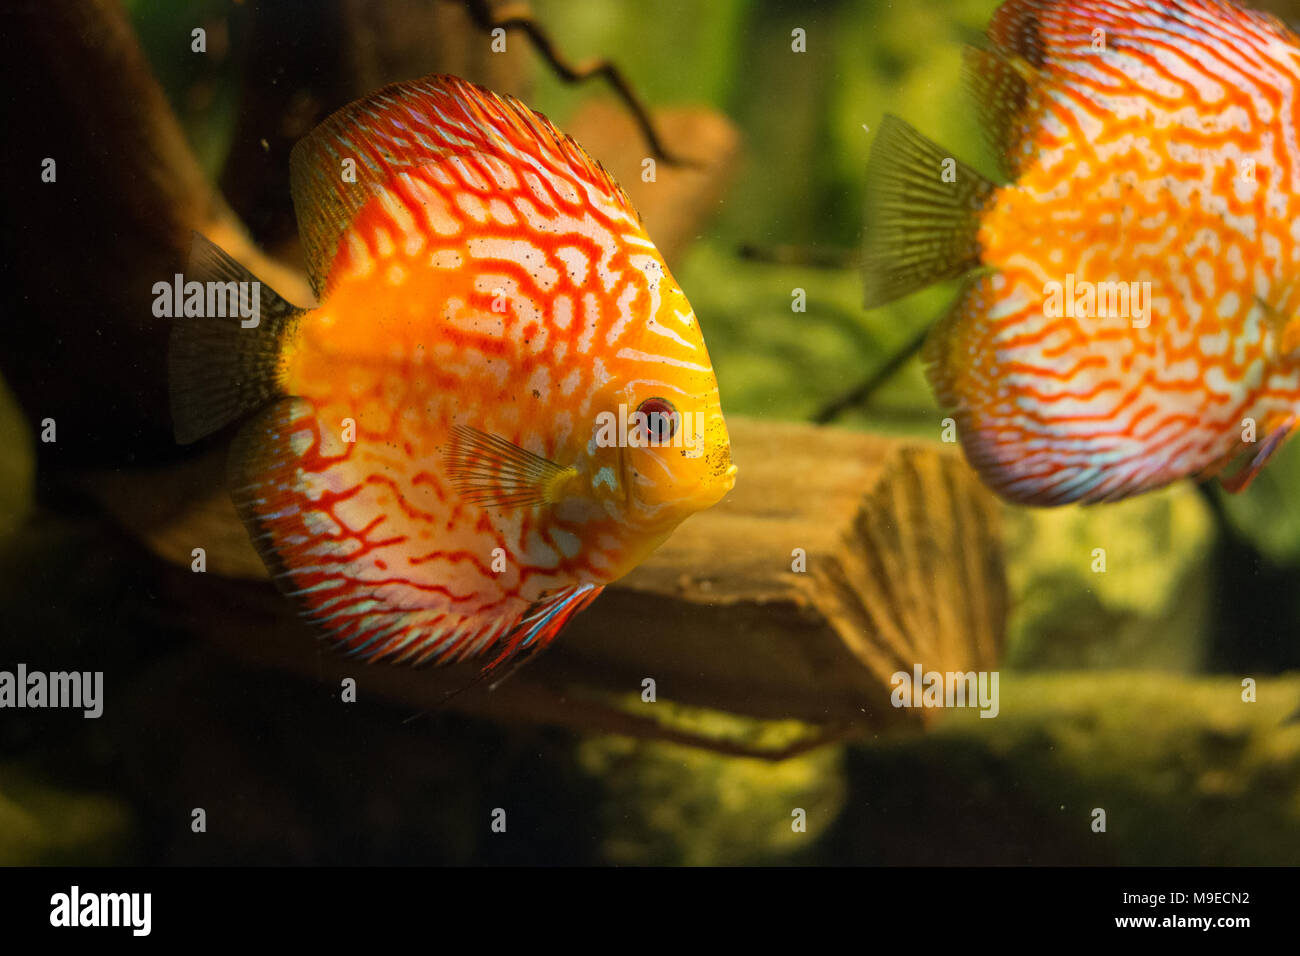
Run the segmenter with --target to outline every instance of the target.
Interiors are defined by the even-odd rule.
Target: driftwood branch
[[[643,225],[670,267],[675,266],[690,243],[699,235],[706,220],[724,199],[741,155],[740,133],[726,117],[708,108],[682,106],[657,113],[661,129],[675,142],[689,143],[694,163],[659,167],[653,180],[648,182],[642,176],[643,153],[635,141],[635,121],[613,103],[603,99],[586,103],[566,124],[566,130],[612,173],[642,217]]]
[[[896,351],[886,357],[882,364],[862,381],[826,403],[812,417],[812,421],[819,424],[830,424],[851,408],[866,406],[877,392],[915,356],[921,351],[929,330],[928,324]],[[738,251],[741,258],[758,262],[766,262],[781,265],[838,270],[858,267],[860,263],[859,253],[836,248],[811,246],[744,244]]]
[[[830,424],[849,409],[867,404],[873,395],[921,351],[929,332],[928,324],[909,341],[886,358],[880,367],[875,370],[862,382],[828,402],[814,414],[812,421],[819,424]]]
[[[604,78],[635,119],[636,125],[657,159],[668,165],[687,167],[697,165],[697,160],[684,157],[666,147],[647,108],[628,80],[613,61],[603,58],[591,59],[575,65],[562,54],[547,32],[535,19],[526,4],[515,3],[504,5],[494,10],[489,0],[464,0],[477,26],[486,31],[499,28],[522,31],[555,73],[568,83],[578,83],[599,76]]]

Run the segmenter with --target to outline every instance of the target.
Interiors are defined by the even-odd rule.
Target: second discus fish
[[[1238,465],[1225,486],[1243,488],[1296,425],[1300,402],[1300,41],[1280,20],[1218,0],[1012,0],[999,8],[988,30],[988,48],[970,51],[966,69],[1008,184],[996,186],[897,119],[889,116],[878,132],[868,170],[867,305],[878,305],[945,277],[968,277],[956,307],[933,331],[924,352],[940,403],[953,410],[967,456],[989,484],[1013,501],[1044,505],[1120,499],[1186,477],[1204,477]]]

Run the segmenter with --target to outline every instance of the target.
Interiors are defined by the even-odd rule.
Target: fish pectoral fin
[[[1220,475],[1219,480],[1222,487],[1230,493],[1238,493],[1245,490],[1253,481],[1295,428],[1297,424],[1297,417],[1292,415],[1285,418],[1269,432],[1247,463],[1234,473],[1226,476]]]
[[[452,438],[444,457],[449,478],[459,493],[470,502],[491,507],[528,507],[556,502],[564,496],[565,487],[578,473],[576,468],[563,466],[523,448],[499,435],[487,433],[471,426],[457,425],[452,429]]]

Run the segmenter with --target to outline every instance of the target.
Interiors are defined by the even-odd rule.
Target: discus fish
[[[236,284],[243,298],[231,318],[184,316],[173,327],[170,357],[171,399],[177,440],[189,443],[250,415],[231,446],[231,487],[236,506],[276,583],[343,651],[367,659],[443,664],[491,653],[484,671],[542,648],[608,584],[637,566],[686,517],[719,501],[733,487],[735,470],[713,370],[697,319],[618,184],[575,143],[522,103],[448,75],[387,87],[333,114],[294,148],[291,159],[292,195],[318,307],[292,307],[209,241],[196,235],[187,280]]]
[[[966,455],[988,484],[1012,501],[1042,505],[1117,500],[1187,477],[1211,477],[1237,460],[1241,467],[1223,483],[1232,491],[1245,487],[1296,426],[1300,389],[1300,38],[1278,20],[1222,0],[1011,0],[999,7],[989,27],[987,48],[967,50],[966,75],[1008,184],[997,186],[895,117],[885,118],[869,160],[865,277],[868,308],[945,278],[967,277],[955,307],[932,331],[923,353],[937,398],[954,413]]]

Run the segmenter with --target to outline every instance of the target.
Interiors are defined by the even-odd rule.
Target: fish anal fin
[[[990,399],[995,384],[975,377],[972,358],[994,348],[984,316],[993,299],[989,271],[982,270],[965,278],[955,300],[930,328],[920,354],[927,378],[939,404],[946,408],[962,408]]]
[[[604,586],[591,583],[583,583],[562,588],[545,594],[531,605],[501,642],[501,648],[496,657],[485,665],[484,674],[493,673],[503,664],[510,661],[522,662],[519,658],[530,659],[550,644],[574,616],[589,606],[603,592]]]
[[[979,265],[978,217],[997,187],[973,169],[960,162],[898,117],[886,114],[877,132],[867,169],[867,220],[863,272],[866,308],[876,307],[944,279],[960,276]]]
[[[1230,475],[1219,474],[1220,485],[1227,491],[1234,494],[1245,491],[1297,426],[1297,419],[1296,415],[1288,415],[1270,429],[1258,448],[1243,466]]]
[[[565,467],[527,450],[499,435],[491,434],[467,425],[458,425],[453,428],[450,441],[444,457],[448,475],[459,493],[468,501],[490,507],[527,507],[556,502],[563,496],[566,484],[578,474],[574,467]]]

